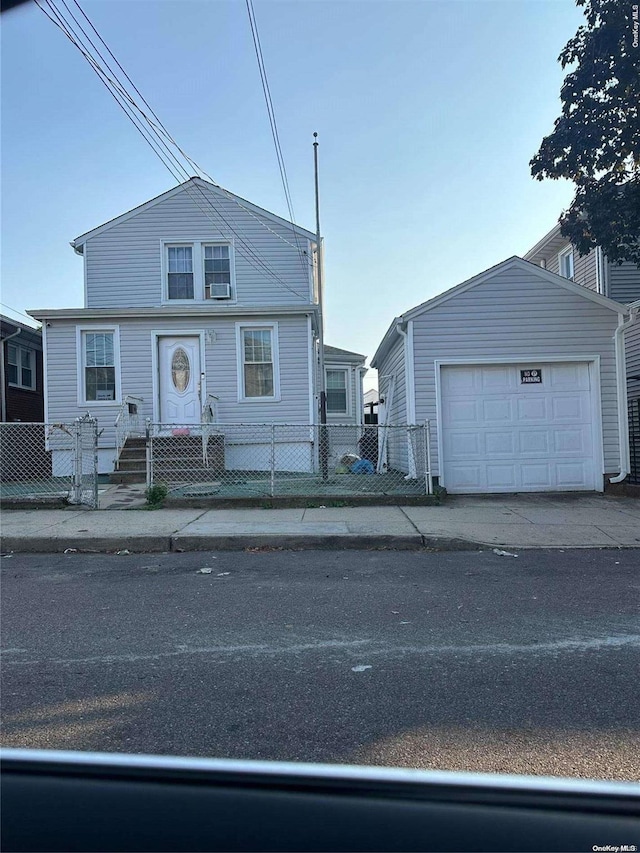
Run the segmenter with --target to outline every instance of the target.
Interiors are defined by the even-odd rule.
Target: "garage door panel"
[[[516,406],[518,422],[528,422],[532,421],[539,422],[546,422],[548,419],[548,412],[547,399],[539,395],[525,396],[518,398],[516,402]]]
[[[508,464],[504,463],[500,464],[488,463],[486,467],[486,483],[485,490],[488,491],[494,490],[513,491],[517,489],[518,480],[517,465],[513,462]]]
[[[483,390],[492,393],[499,391],[506,390],[511,391],[513,388],[512,373],[508,366],[493,366],[480,368],[480,384]]]
[[[466,423],[471,423],[476,424],[480,422],[478,401],[474,400],[451,400],[448,404],[449,411],[448,413],[450,422],[455,424]]]
[[[548,490],[552,489],[553,485],[552,464],[545,462],[526,462],[520,465],[520,479],[519,490]]]
[[[492,492],[566,490],[593,490],[596,484],[589,368],[587,363],[552,364],[531,362],[525,366],[517,364],[443,367],[441,373],[442,409],[442,441],[444,485],[452,492]],[[530,377],[533,367],[540,372],[542,382],[522,383],[522,377]]]
[[[587,476],[587,472],[585,463],[581,461],[572,462],[565,461],[556,464],[556,480],[558,488],[581,488]]]
[[[480,412],[482,421],[486,423],[505,422],[513,422],[513,401],[511,397],[496,397],[492,396],[488,398],[482,399]]]
[[[573,429],[557,429],[553,431],[553,446],[556,454],[577,454],[582,456],[591,455],[591,442],[588,428],[583,427]]]
[[[568,394],[563,396],[555,395],[551,399],[552,418],[554,422],[563,421],[569,421],[582,422],[589,419],[588,407],[584,404],[588,402],[588,395],[584,392],[581,394]]]
[[[511,455],[515,453],[515,441],[516,437],[512,431],[487,431],[485,434],[485,452],[487,456],[500,456]]]
[[[548,457],[551,444],[550,431],[546,429],[542,430],[539,429],[521,430],[516,433],[518,453],[523,456],[535,454],[542,454]]]
[[[460,431],[452,431],[447,439],[448,443],[448,448],[453,456],[478,456],[482,454],[482,436],[480,432]]]

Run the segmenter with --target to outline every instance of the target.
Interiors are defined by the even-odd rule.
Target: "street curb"
[[[64,553],[67,549],[80,553],[115,553],[126,550],[133,553],[170,552],[186,552],[210,550],[241,551],[249,549],[274,550],[377,550],[479,551],[488,547],[479,543],[468,540],[444,537],[426,537],[419,534],[409,535],[374,535],[350,534],[316,535],[295,534],[283,535],[183,535],[177,534],[172,536],[162,535],[112,537],[47,537],[43,535],[30,537],[10,536],[2,538],[2,552],[25,553]]]
[[[167,552],[171,550],[171,535],[157,535],[110,537],[94,536],[78,537],[71,536],[50,537],[41,535],[32,537],[16,536],[6,536],[2,538],[2,552],[25,553],[63,553],[68,550],[93,553],[111,553],[126,550],[139,553],[162,552]]]
[[[171,551],[233,550],[260,549],[307,550],[373,550],[378,549],[401,550],[424,550],[423,537],[418,534],[412,535],[379,535],[343,534],[311,535],[299,534],[218,536],[179,534],[172,537]]]

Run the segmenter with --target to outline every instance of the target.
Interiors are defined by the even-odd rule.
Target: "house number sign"
[[[542,384],[542,371],[539,369],[527,369],[525,370],[520,370],[520,376],[521,384]]]

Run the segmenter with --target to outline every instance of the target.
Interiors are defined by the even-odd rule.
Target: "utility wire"
[[[82,54],[135,127],[178,183],[189,182],[191,176],[161,135],[162,133],[189,163],[196,165],[180,148],[170,135],[158,117],[133,83],[77,2],[74,1],[96,34],[134,89],[142,99],[157,121],[157,126],[139,106],[119,80],[117,73],[110,65],[64,0],[63,4],[76,24],[77,30],[65,18],[61,9],[55,7],[52,0],[44,0],[52,15],[36,0],[40,9],[67,37]],[[234,235],[247,261],[260,272],[267,274],[299,299],[301,294],[290,287],[254,251],[249,242],[238,233],[198,184],[184,186],[189,196],[217,227],[220,227],[205,210],[191,191],[195,190],[207,206],[211,208]],[[91,54],[91,50],[83,40],[80,31],[94,49],[103,65]],[[211,183],[236,202],[233,196],[210,179]],[[263,224],[259,217],[248,211]]]
[[[22,317],[30,321],[30,323],[39,322],[32,317],[6,304],[7,303],[0,302],[0,306]],[[31,327],[33,328],[37,330],[37,327]],[[10,320],[13,318],[7,318]]]
[[[299,251],[304,270],[304,261],[295,224],[295,218],[284,158],[280,142],[276,118],[263,54],[260,41],[259,32],[252,0],[246,0],[246,5],[262,87],[280,174],[290,218],[293,226],[295,240]]]
[[[178,183],[183,183],[190,180],[190,175],[166,143],[159,136],[153,127],[144,126],[137,116],[131,109],[130,104],[141,112],[133,100],[120,83],[108,76],[104,70],[90,53],[89,49],[82,41],[82,37],[78,34],[50,0],[43,0],[53,12],[53,18],[40,6],[42,10],[64,33],[80,51],[91,65],[112,96]],[[239,244],[243,246],[245,259],[257,270],[270,276],[295,296],[300,297],[300,293],[289,287],[254,251],[247,241],[237,233],[213,202],[197,184],[185,187],[188,194],[200,209],[213,223],[217,224],[193,195],[191,189],[197,190],[204,202],[211,207],[235,236]],[[85,35],[111,73],[118,77],[72,13],[71,14],[79,28]],[[179,173],[166,161],[169,157],[173,162]],[[159,150],[158,143],[164,150]]]

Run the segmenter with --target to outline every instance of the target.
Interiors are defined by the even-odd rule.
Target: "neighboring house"
[[[44,417],[43,383],[42,335],[40,330],[1,315],[0,320],[0,337],[2,341],[2,350],[0,358],[1,372],[0,384],[2,393],[1,402],[1,421],[42,422]]]
[[[640,301],[640,269],[636,264],[629,261],[617,264],[608,260],[599,246],[581,257],[562,234],[559,223],[530,250],[524,255],[525,259],[623,304],[627,305]],[[636,322],[625,334],[627,370],[627,384],[629,399],[640,398],[640,323]]]
[[[112,471],[120,448],[114,424],[120,414],[137,409],[138,420],[184,427],[201,423],[205,416],[224,423],[318,423],[318,306],[315,235],[204,180],[195,178],[78,237],[71,245],[84,261],[85,303],[83,308],[31,311],[31,315],[42,321],[47,381],[46,419],[65,422],[89,411],[100,419],[99,467],[102,472]],[[361,393],[359,369],[364,357],[328,347],[327,376],[336,386],[331,388],[331,419],[359,417]],[[346,377],[346,412],[338,414],[336,406],[345,398],[337,374],[343,370]]]
[[[627,307],[603,295],[515,256],[395,318],[372,360],[372,366],[378,369],[380,398],[386,423],[419,423],[430,420],[433,473],[450,493],[582,490],[603,491],[606,477],[622,480],[629,470],[628,427],[624,383],[624,353],[621,343],[621,324],[630,318]],[[407,441],[396,441],[389,451],[397,468],[411,474],[412,460]]]
[[[378,401],[379,395],[377,389],[369,389],[364,395],[363,399],[364,417],[364,422],[368,424],[378,424]]]
[[[363,424],[363,391],[362,387],[363,377],[366,370],[364,366],[366,356],[324,344],[324,356],[326,380],[327,410],[327,422],[339,424]]]

